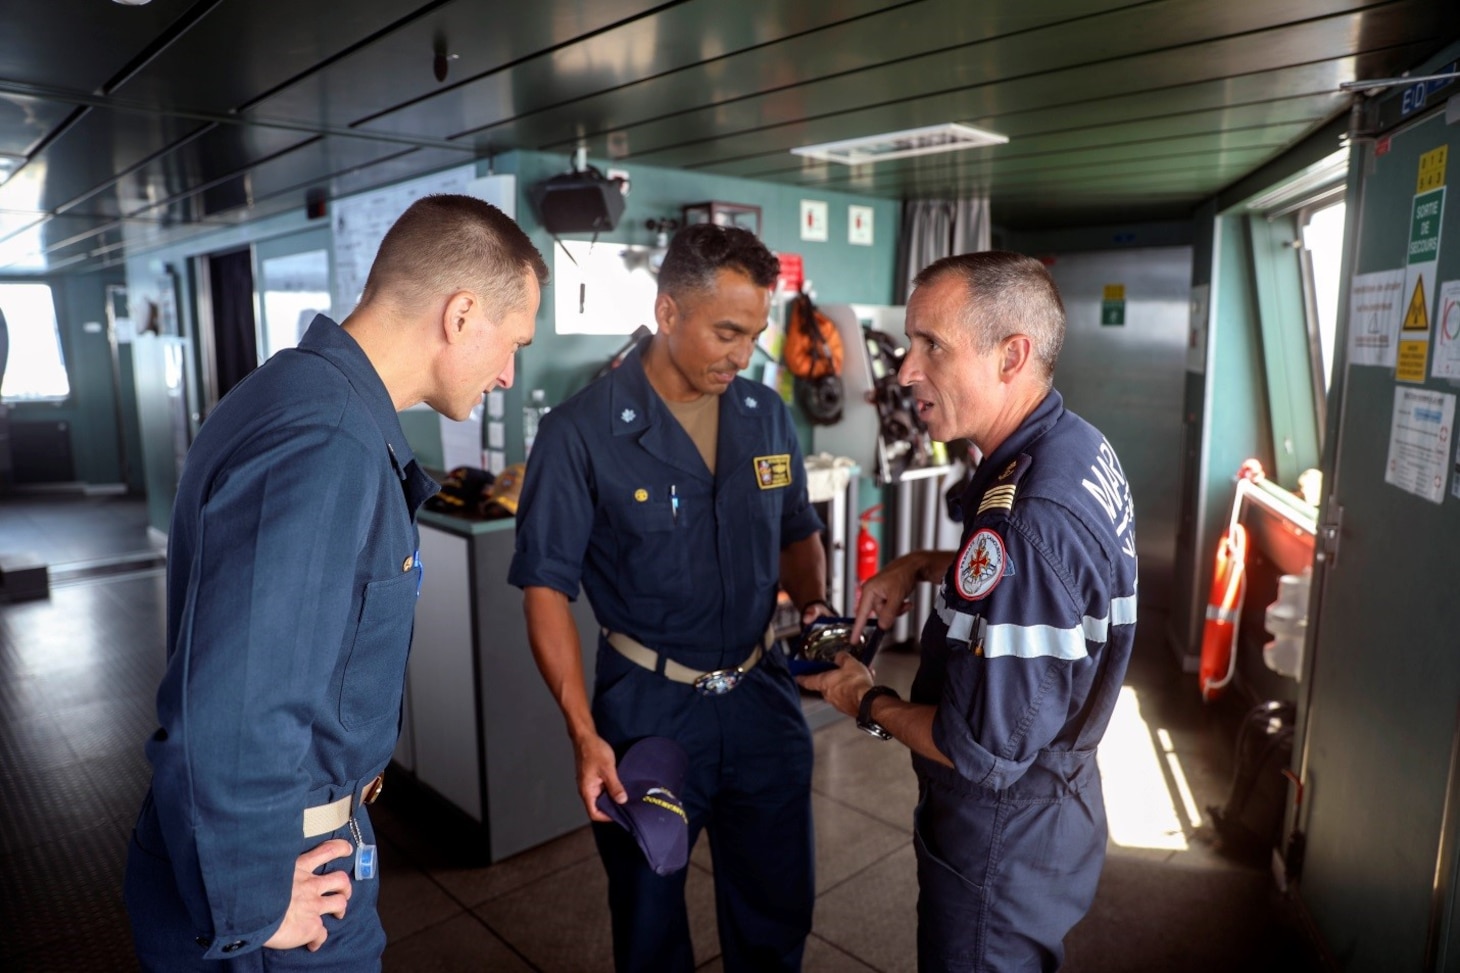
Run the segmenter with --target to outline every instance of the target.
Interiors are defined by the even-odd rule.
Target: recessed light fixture
[[[152,1],[150,0],[114,0],[114,2],[122,5],[137,6],[144,5]]]
[[[836,141],[791,149],[792,153],[822,160],[856,165],[1007,143],[1007,136],[956,123],[946,123],[883,134]]]

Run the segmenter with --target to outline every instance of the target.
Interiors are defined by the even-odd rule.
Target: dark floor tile
[[[10,709],[7,719],[0,720],[0,776],[11,775],[20,772],[59,768],[77,762],[79,758],[68,744],[61,726],[46,712],[34,712],[21,717]]]
[[[587,861],[598,862],[597,853],[590,828],[586,826],[528,851],[487,866],[477,867],[441,864],[428,868],[428,874],[457,899],[470,908],[516,890],[562,870]]]
[[[1131,856],[1113,855],[1108,858],[1091,912],[1067,937],[1068,960],[1065,973],[1140,973],[1151,970],[1178,970],[1207,973],[1237,970],[1265,973],[1306,973],[1317,970],[1290,914],[1290,907],[1272,887],[1271,878],[1263,870],[1194,868],[1148,862]]]
[[[140,746],[122,750],[111,756],[82,761],[81,768],[97,795],[103,813],[113,820],[125,822],[129,829],[136,818],[151,780],[151,769]]]
[[[612,969],[612,941],[607,894],[607,880],[600,862],[595,858],[556,873],[536,883],[487,902],[474,911],[487,925],[539,969],[569,973],[610,973]],[[690,865],[687,880],[686,898],[696,963],[711,960],[720,950],[715,915],[712,876]]]
[[[854,881],[846,882],[818,898],[812,933],[837,949],[884,973],[913,973],[916,969],[916,913],[917,889],[915,856],[910,842],[858,875]]]
[[[816,867],[816,886],[819,894],[853,878],[889,854],[908,845],[912,841],[908,832],[892,827],[827,797],[813,795],[813,809],[815,820]]]
[[[877,973],[874,969],[862,963],[855,958],[819,938],[814,933],[808,938],[803,958],[802,973]],[[718,957],[696,967],[697,973],[723,973],[723,957]]]
[[[388,945],[383,956],[383,973],[525,973],[531,973],[535,970],[471,914],[463,913],[445,922]]]
[[[98,823],[112,820],[108,810],[78,764],[73,763],[65,766],[0,775],[0,807],[5,810],[0,816],[0,854],[13,854],[97,827]]]
[[[813,770],[812,786],[814,791],[910,834],[918,792],[916,777],[907,748],[898,743],[876,740],[860,730],[849,719],[823,729],[816,737],[816,760]]]
[[[463,905],[454,900],[424,873],[409,863],[397,847],[388,841],[380,840],[380,884],[378,911],[389,942],[405,939],[426,928],[438,925],[464,911]]]
[[[77,970],[109,970],[123,968],[132,950],[120,893],[126,847],[121,833],[109,822],[93,823],[89,828],[75,830],[61,838],[0,854],[0,969],[33,968]],[[58,965],[64,957],[112,958],[97,964]]]

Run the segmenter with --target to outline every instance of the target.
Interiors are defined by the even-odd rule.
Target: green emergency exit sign
[[[1123,284],[1106,284],[1103,289],[1101,308],[1101,325],[1106,326],[1123,326],[1125,322],[1125,300]]]

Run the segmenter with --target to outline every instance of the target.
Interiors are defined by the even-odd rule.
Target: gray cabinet
[[[516,539],[512,520],[475,523],[423,512],[420,518],[423,579],[407,676],[402,732],[395,754],[393,775],[404,775],[430,795],[449,804],[478,829],[490,861],[507,857],[582,826],[588,820],[577,792],[573,754],[556,704],[540,678],[528,642],[520,592],[505,581]],[[592,680],[598,630],[585,598],[571,604],[579,629],[587,678]]]

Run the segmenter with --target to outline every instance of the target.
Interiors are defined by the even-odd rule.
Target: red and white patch
[[[955,571],[955,583],[959,595],[967,600],[977,600],[987,596],[998,584],[1005,573],[1006,553],[1001,537],[991,529],[984,528],[975,532],[960,554]]]

